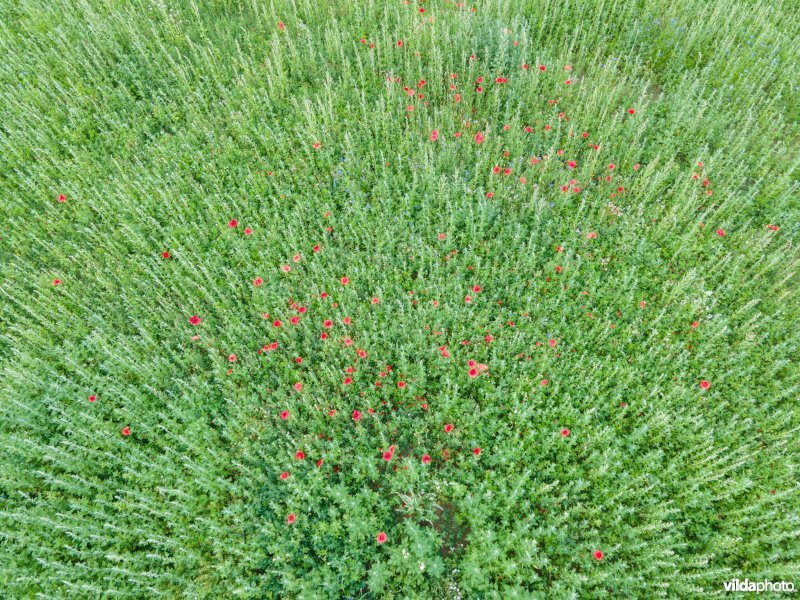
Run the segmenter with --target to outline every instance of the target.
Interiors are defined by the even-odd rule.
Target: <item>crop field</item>
[[[424,0],[0,0],[0,598],[319,598],[420,599],[699,598],[727,596],[726,581],[800,583],[800,2],[758,0]]]

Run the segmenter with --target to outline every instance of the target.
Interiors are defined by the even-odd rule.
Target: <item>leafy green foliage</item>
[[[0,219],[0,589],[5,597],[471,598],[711,596],[731,578],[800,582],[798,302],[798,29],[789,5],[733,1],[564,2],[432,3],[310,1],[112,2],[11,0],[0,12]]]

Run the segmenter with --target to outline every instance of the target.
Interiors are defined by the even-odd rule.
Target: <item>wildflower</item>
[[[232,219],[228,224],[229,228],[236,228],[238,223],[236,219]]]
[[[263,278],[260,277],[256,277],[253,282],[253,285],[256,287],[260,287],[263,283]]]
[[[602,551],[600,550],[595,550],[593,553],[594,558],[599,561],[603,559],[604,555]]]
[[[386,542],[388,538],[386,534],[387,533],[381,532],[377,535],[377,541],[380,545]]]
[[[235,354],[230,354],[228,358],[230,363],[232,363],[236,362],[237,358]]]
[[[352,414],[352,416],[353,420],[357,422],[361,419],[362,415],[362,414],[360,411],[356,410],[354,410]]]
[[[569,436],[570,434],[570,430],[567,428],[565,428],[561,430],[561,436],[565,438]]]
[[[294,513],[290,513],[287,517],[287,520],[288,524],[293,524],[296,520],[296,516]]]
[[[444,426],[444,428],[445,432],[449,433],[450,432],[453,430],[453,425],[450,423],[449,423]]]
[[[484,135],[480,132],[479,132],[475,134],[474,140],[476,144],[481,144],[484,140]]]
[[[95,402],[96,400],[96,395],[93,394],[88,397],[88,401],[91,402]]]
[[[200,324],[201,320],[198,315],[193,315],[189,320],[191,324],[195,326],[199,324]]]
[[[481,451],[482,450],[478,447],[476,447],[473,449],[473,453],[475,456],[479,456],[479,455]]]
[[[295,455],[296,459],[299,460],[303,460],[305,457],[305,455],[303,451],[298,450]]]
[[[62,193],[60,193],[58,197],[58,201],[59,203],[63,203],[66,201],[67,197]]]
[[[702,380],[700,383],[700,385],[701,389],[706,390],[710,388],[710,382],[706,380]]]
[[[289,474],[288,472],[283,472],[282,474],[281,472],[280,478],[281,480],[285,480],[288,478]]]
[[[166,259],[167,259],[171,256],[170,255],[168,251],[164,251],[163,253],[162,251],[162,257]]]
[[[126,426],[122,428],[121,433],[124,436],[129,436],[131,432],[129,426]]]
[[[280,414],[280,418],[283,420],[287,420],[289,417],[289,411],[287,410],[283,410]]]
[[[431,459],[430,455],[426,454],[424,454],[421,459],[423,464],[430,464],[431,460]]]

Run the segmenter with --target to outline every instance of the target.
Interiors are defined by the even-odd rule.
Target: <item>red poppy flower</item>
[[[262,285],[263,283],[263,279],[260,277],[258,277],[254,279],[253,284],[254,286],[258,287]]]
[[[164,251],[163,253],[162,251],[162,257],[166,259],[170,257],[170,255],[168,251]]]
[[[317,141],[315,141],[312,146],[315,150],[319,150],[321,147],[321,142]]]
[[[604,555],[602,551],[600,550],[595,550],[593,553],[594,558],[599,561],[603,559]]]
[[[546,71],[546,67],[545,65],[541,65],[537,68],[539,68],[539,70],[543,72]]]
[[[473,378],[477,377],[478,373],[478,371],[477,369],[473,367],[474,368],[469,369],[468,374],[471,378]]]
[[[288,472],[284,472],[280,475],[280,479],[285,480],[288,478],[289,474]]]
[[[296,382],[293,386],[296,392],[300,392],[302,390],[303,384],[300,382]]]
[[[561,430],[561,433],[562,437],[566,438],[567,437],[570,435],[570,430],[567,428],[565,428]]]
[[[129,436],[131,432],[130,431],[130,427],[128,426],[126,426],[122,428],[121,433],[124,436]]]
[[[449,433],[450,432],[453,430],[453,425],[449,423],[444,426],[444,428],[445,432]]]
[[[475,134],[474,140],[476,144],[480,144],[485,140],[484,135],[480,132],[479,132]]]
[[[357,422],[361,419],[362,415],[362,414],[360,411],[356,410],[354,410],[352,416],[353,420]]]
[[[295,455],[296,459],[299,460],[303,460],[305,457],[305,455],[303,451],[297,451]]]
[[[430,455],[426,454],[425,453],[422,457],[422,463],[425,464],[429,464],[431,461],[431,459]]]
[[[277,319],[273,321],[273,327],[277,328],[282,326],[280,325],[282,324],[280,320]]]
[[[345,285],[349,284],[349,278],[345,276],[341,278],[340,281],[342,285]]]
[[[383,453],[383,460],[388,462],[389,461],[392,459],[393,455],[394,454],[390,451],[387,451]]]
[[[346,377],[343,382],[345,384],[343,385],[348,385],[352,383],[352,378],[350,377]]]
[[[201,320],[198,315],[193,315],[189,320],[191,324],[195,326],[199,324],[200,324]]]
[[[398,39],[397,44],[398,47],[402,47],[403,45],[403,41]]]
[[[58,202],[60,203],[64,203],[66,200],[66,194],[65,196],[62,192],[58,197]]]
[[[477,456],[480,454],[481,450],[479,447],[475,447],[473,450],[474,455]]]
[[[59,279],[54,279],[53,281],[53,285],[56,286],[60,285],[63,282]]]
[[[693,321],[691,325],[691,327],[696,329],[699,325],[699,322],[697,321]]]
[[[232,363],[236,362],[237,358],[235,354],[230,354],[228,358],[230,363]]]
[[[398,381],[397,385],[398,387],[398,388],[402,389],[406,387],[406,383],[403,381]]]
[[[724,237],[725,233],[724,229],[719,228],[716,232],[720,237]]]
[[[244,231],[245,235],[249,236],[250,235],[254,232],[253,231],[250,227],[244,229]]]
[[[438,130],[433,130],[430,136],[430,140],[433,141],[437,141],[439,136],[439,134]]]
[[[386,542],[388,538],[387,536],[384,532],[380,532],[377,536],[377,543],[382,544]]]
[[[706,390],[710,388],[710,382],[706,380],[702,380],[700,383],[700,385],[701,389]]]
[[[627,112],[632,115],[635,114],[635,109],[633,108],[629,108]]]
[[[287,520],[288,524],[292,524],[294,523],[296,519],[296,515],[294,513],[290,513],[287,517]]]
[[[373,297],[371,301],[373,305],[374,304],[378,304],[379,302],[379,298],[377,297]]]
[[[238,223],[236,219],[232,219],[228,224],[229,227],[232,228],[236,228]]]
[[[95,402],[96,400],[96,395],[90,395],[88,398],[89,402]]]
[[[285,410],[280,413],[280,418],[283,420],[287,420],[289,417],[289,411],[287,410]]]

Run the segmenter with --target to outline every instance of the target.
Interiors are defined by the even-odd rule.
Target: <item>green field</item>
[[[677,1],[345,0],[0,0],[0,598],[700,598],[726,595],[722,584],[732,579],[800,583],[800,3],[752,0]]]

